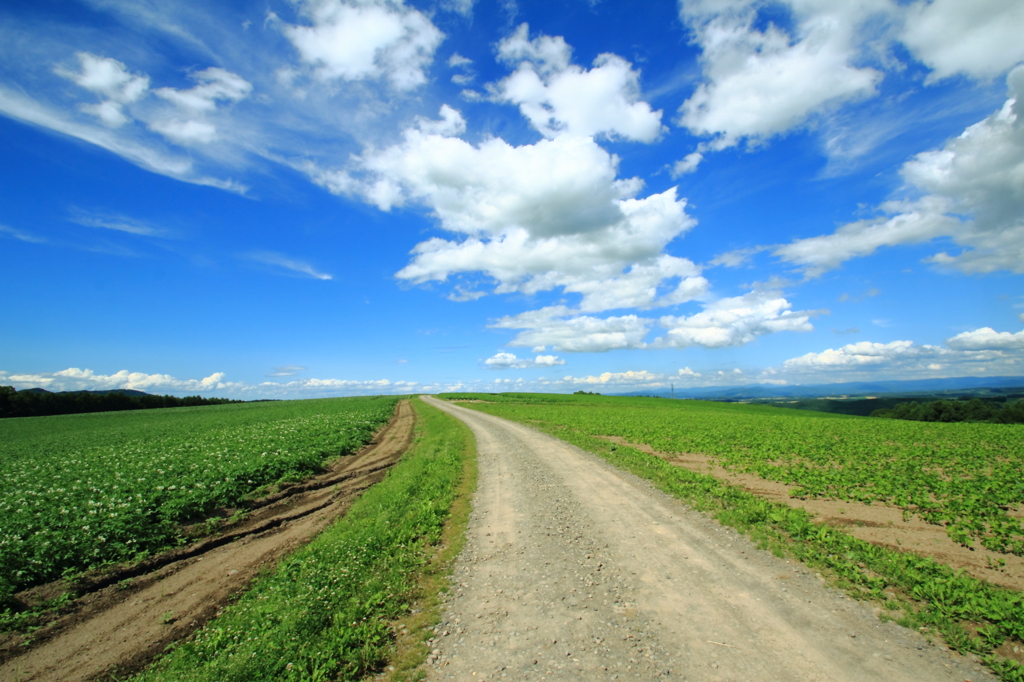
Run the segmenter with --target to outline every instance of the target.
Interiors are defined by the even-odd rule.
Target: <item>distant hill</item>
[[[133,397],[140,397],[152,395],[145,392],[129,389],[88,390],[68,391],[59,391],[55,392],[46,390],[45,388],[31,388],[18,391],[20,393],[28,393],[58,395],[79,394],[105,395],[118,394]]]
[[[70,414],[209,405],[216,405],[240,401],[221,398],[204,398],[198,395],[180,398],[168,395],[154,395],[132,389],[116,389],[85,391],[69,391],[53,392],[40,388],[31,388],[19,391],[9,386],[0,386],[0,418],[48,416]]]
[[[937,394],[968,390],[973,392],[979,389],[993,389],[997,394],[1005,389],[1024,389],[1024,377],[962,377],[952,378],[894,381],[855,382],[809,385],[782,385],[764,384],[724,387],[677,388],[674,392],[674,398],[681,398],[731,401],[776,398],[796,398],[854,396],[871,396],[879,394]],[[671,390],[623,392],[614,395],[672,397]]]

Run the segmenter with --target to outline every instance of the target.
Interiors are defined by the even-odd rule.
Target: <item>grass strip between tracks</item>
[[[458,552],[468,513],[468,493],[476,483],[471,434],[461,422],[416,399],[417,435],[413,445],[385,479],[365,492],[342,519],[252,584],[249,590],[189,639],[177,645],[135,680],[160,681],[355,680],[384,667],[390,658],[395,661],[392,677],[414,670],[426,654],[427,629],[436,622],[439,602],[436,592],[445,585],[450,559]],[[448,522],[454,512],[457,523]]]
[[[630,447],[613,444],[577,430],[570,425],[546,422],[542,406],[533,414],[506,415],[497,403],[465,406],[491,414],[517,420],[599,456],[614,465],[652,482],[656,487],[745,534],[777,555],[792,557],[830,575],[837,586],[858,599],[873,599],[883,607],[882,617],[914,629],[938,634],[956,652],[974,654],[1007,682],[1024,682],[1024,665],[1003,654],[1024,642],[1024,594],[981,581],[933,560],[873,545],[825,524],[814,522],[809,512],[764,499],[706,474],[696,473]]]

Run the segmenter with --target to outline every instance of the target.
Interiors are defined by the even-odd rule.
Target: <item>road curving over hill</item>
[[[640,480],[575,447],[519,424],[427,397],[426,401],[466,422],[477,439],[479,482],[465,548],[455,567],[455,588],[448,598],[428,664],[429,679],[590,680],[627,679],[748,680],[903,680],[954,681],[996,679],[973,662],[927,642],[919,633],[879,620],[871,607],[844,597],[803,565],[778,558]]]

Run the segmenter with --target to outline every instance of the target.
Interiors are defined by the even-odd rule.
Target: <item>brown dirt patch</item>
[[[594,436],[604,440],[657,456],[675,465],[700,473],[708,474],[769,500],[812,512],[818,520],[840,528],[856,538],[901,551],[908,551],[937,560],[956,569],[962,569],[972,576],[1001,586],[1020,591],[1024,590],[1024,558],[990,551],[980,546],[973,548],[962,547],[951,540],[943,526],[931,524],[916,516],[904,522],[902,510],[892,506],[826,499],[804,499],[789,497],[792,486],[764,479],[754,474],[731,471],[719,465],[716,458],[694,453],[668,453],[656,451],[650,445],[633,443],[616,436]]]
[[[22,635],[9,635],[0,642],[0,679],[21,681],[36,680],[72,681],[122,676],[141,669],[172,642],[180,640],[215,616],[231,596],[243,590],[258,573],[271,569],[281,558],[306,543],[343,514],[360,493],[380,480],[412,443],[415,417],[409,400],[402,400],[390,422],[358,453],[335,460],[324,473],[247,504],[249,511],[242,520],[187,547],[172,550],[135,565],[123,565],[107,571],[84,576],[76,582],[49,585],[18,595],[25,604],[69,591],[78,596],[70,606],[33,633],[30,640]]]

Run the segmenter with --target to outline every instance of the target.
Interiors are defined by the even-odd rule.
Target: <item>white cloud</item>
[[[741,0],[730,2],[681,2],[680,17],[692,29],[695,43],[702,49],[701,64],[705,80],[680,108],[679,123],[697,135],[715,136],[708,149],[720,149],[737,144],[741,139],[766,139],[807,123],[809,119],[845,103],[874,95],[882,74],[873,68],[854,66],[858,59],[858,30],[865,21],[892,8],[886,0],[836,3],[811,0],[791,0],[783,5],[791,11],[794,25],[792,36],[773,22],[761,30],[756,23],[761,3]]]
[[[46,240],[26,232],[20,231],[5,225],[0,225],[0,235],[5,235],[11,238],[29,243],[45,243]]]
[[[689,367],[685,367],[677,371],[677,375],[680,377],[689,378],[698,378],[702,376],[702,374],[694,371]]]
[[[828,349],[819,353],[808,353],[802,356],[784,361],[784,368],[788,370],[801,369],[840,369],[870,365],[890,364],[899,359],[927,357],[933,357],[942,350],[934,346],[917,346],[912,341],[900,340],[887,343],[878,343],[865,341],[846,345],[838,349]]]
[[[689,154],[682,159],[675,162],[671,168],[670,174],[674,179],[696,171],[700,163],[704,158],[702,153],[698,152],[694,152]]]
[[[928,79],[936,80],[959,74],[981,79],[995,77],[1024,60],[1024,5],[1016,0],[931,0],[927,2],[919,0],[908,8],[900,39],[916,57],[933,70]]]
[[[472,16],[472,10],[476,0],[442,0],[441,7],[449,11],[468,17]]]
[[[253,386],[246,386],[245,390],[262,397],[296,398],[344,395],[387,395],[417,393],[430,388],[421,386],[418,382],[408,381],[392,381],[387,379],[369,380],[318,379],[312,378],[292,381],[284,383],[266,382]],[[458,390],[449,387],[447,390]]]
[[[747,263],[755,255],[769,248],[764,246],[742,248],[723,253],[712,259],[708,264],[709,267],[722,267],[737,268]]]
[[[288,376],[293,376],[298,373],[306,370],[307,368],[303,366],[291,365],[284,365],[286,366],[275,367],[271,373],[267,376],[277,377]]]
[[[610,350],[646,347],[643,340],[649,329],[650,321],[633,315],[603,318],[581,315],[565,306],[553,306],[537,310],[503,317],[491,324],[489,328],[523,330],[508,344],[513,347],[548,347],[561,352],[604,352]]]
[[[357,2],[343,2],[339,0],[304,0],[300,5],[303,14],[312,25],[284,25],[282,30],[298,51],[303,61],[313,66],[317,77],[323,80],[358,80],[384,78],[397,90],[409,90],[426,82],[425,68],[432,62],[434,53],[444,36],[424,14],[407,6],[400,0],[365,0]],[[470,4],[463,1],[459,4],[468,8]]]
[[[490,369],[520,369],[545,367],[549,368],[555,366],[566,364],[564,360],[552,355],[538,355],[533,358],[518,358],[514,353],[500,352],[484,361],[484,366]]]
[[[513,347],[551,348],[561,352],[601,352],[624,349],[701,347],[716,348],[745,345],[762,335],[785,331],[811,331],[810,318],[828,311],[791,311],[791,305],[779,292],[759,289],[742,296],[723,299],[706,304],[701,312],[688,316],[664,316],[657,320],[633,315],[614,316],[603,318],[581,314],[580,310],[560,305],[503,317],[490,324],[489,328],[521,330],[508,344]],[[656,324],[667,331],[650,342],[644,340]]]
[[[549,138],[564,134],[588,137],[602,135],[652,143],[662,134],[661,111],[653,111],[648,103],[640,99],[639,72],[633,69],[631,64],[620,57],[606,53],[598,56],[589,70],[571,64],[571,49],[562,38],[542,35],[530,41],[527,24],[521,24],[514,33],[498,44],[499,58],[508,63],[519,63],[512,75],[489,87],[495,100],[518,105],[521,112],[540,133]]]
[[[590,137],[563,136],[517,147],[493,137],[475,146],[455,136],[466,127],[460,114],[445,105],[438,121],[419,120],[404,133],[404,142],[384,149],[368,149],[345,170],[306,169],[316,181],[334,192],[356,194],[384,210],[416,201],[429,207],[445,230],[460,235],[461,239],[432,238],[415,246],[411,262],[396,275],[412,283],[442,282],[459,273],[482,273],[495,282],[495,293],[534,293],[556,289],[581,295],[580,309],[589,312],[626,307],[645,308],[683,303],[705,293],[708,284],[692,261],[663,253],[666,246],[696,224],[685,212],[685,201],[677,198],[675,188],[643,198],[636,197],[643,185],[639,178],[617,179],[618,158],[606,152]]]
[[[0,385],[13,385],[17,390],[39,387],[52,391],[103,390],[127,389],[143,391],[148,393],[193,394],[210,394],[246,399],[283,398],[309,398],[344,395],[408,394],[431,389],[413,381],[381,379],[376,380],[326,379],[313,378],[292,380],[284,383],[268,381],[257,384],[227,381],[224,372],[217,372],[201,379],[179,379],[167,374],[149,374],[124,370],[108,375],[99,374],[89,369],[69,368],[58,372],[29,374],[0,371]],[[289,376],[307,368],[296,366],[277,367],[271,376]]]
[[[211,67],[190,75],[191,79],[197,83],[192,89],[180,90],[168,87],[160,88],[154,91],[155,94],[175,104],[178,108],[198,114],[211,112],[217,109],[217,101],[236,102],[247,97],[252,89],[252,85],[238,75],[217,67]]]
[[[1005,332],[997,332],[988,326],[972,331],[964,332],[945,341],[948,347],[958,350],[1024,350],[1024,331],[1015,333]]]
[[[783,370],[795,376],[819,376],[831,381],[851,380],[883,376],[904,379],[917,377],[995,375],[1001,374],[1019,375],[1024,364],[1024,333],[995,332],[992,328],[983,328],[962,333],[947,340],[945,347],[925,344],[917,344],[909,340],[900,340],[883,343],[864,341],[790,359],[783,362]]]
[[[217,139],[217,127],[205,117],[215,112],[219,102],[235,103],[247,97],[252,89],[252,85],[238,75],[217,67],[213,67],[194,73],[189,77],[197,83],[193,88],[182,90],[166,87],[157,89],[153,93],[174,105],[171,112],[160,114],[149,123],[149,128],[176,143],[186,145],[198,143],[207,144]]]
[[[69,368],[58,372],[35,374],[11,374],[0,371],[0,380],[9,383],[18,389],[41,387],[51,391],[101,390],[125,389],[152,392],[156,391],[189,392],[206,392],[239,389],[242,384],[223,381],[226,375],[220,371],[201,379],[190,379],[182,380],[166,374],[148,374],[124,370],[108,375],[98,374],[89,369]]]
[[[270,252],[256,252],[245,255],[251,260],[268,265],[279,267],[296,274],[320,280],[329,280],[334,279],[332,275],[317,271],[313,266],[305,262],[293,259],[287,256],[281,254]]]
[[[580,385],[615,386],[639,386],[656,387],[665,385],[665,376],[645,370],[622,372],[605,372],[599,375],[593,375],[582,377],[567,376],[560,380],[561,383]]]
[[[93,144],[113,153],[146,170],[190,183],[209,186],[243,194],[248,190],[245,186],[234,181],[211,177],[196,172],[194,163],[191,158],[164,151],[146,142],[138,140],[128,135],[119,135],[106,127],[98,127],[78,121],[23,94],[0,85],[0,114]]]
[[[901,172],[908,188],[922,194],[920,199],[888,202],[879,207],[887,216],[859,221],[842,226],[832,234],[798,240],[775,249],[775,254],[784,260],[801,266],[809,276],[819,275],[851,258],[868,255],[883,246],[926,242],[939,237],[950,237],[964,249],[959,254],[937,253],[928,262],[970,273],[984,273],[1002,269],[1024,273],[1024,163],[1024,65],[1012,70],[1007,79],[1010,97],[998,111],[947,142],[943,148],[920,153],[903,165]]]
[[[148,76],[131,74],[122,62],[109,58],[102,57],[86,52],[79,52],[75,55],[79,61],[80,71],[74,72],[58,67],[55,72],[80,86],[105,98],[102,102],[91,104],[84,103],[79,106],[82,110],[99,118],[107,126],[118,127],[130,121],[124,110],[124,106],[141,98],[148,91],[149,81]]]
[[[93,214],[76,210],[71,217],[71,221],[84,226],[112,230],[141,236],[160,237],[168,235],[166,231],[139,220],[119,215]]]
[[[759,290],[737,297],[723,299],[707,305],[703,311],[690,316],[663,316],[657,323],[668,332],[653,342],[651,346],[661,348],[683,348],[695,346],[714,348],[745,345],[762,335],[784,331],[811,331],[810,318],[825,311],[792,311],[790,303],[777,292]]]
[[[155,121],[149,125],[150,129],[179,144],[186,145],[197,143],[204,144],[214,141],[217,137],[217,129],[213,124],[206,121],[186,120],[176,120],[172,119]]]

